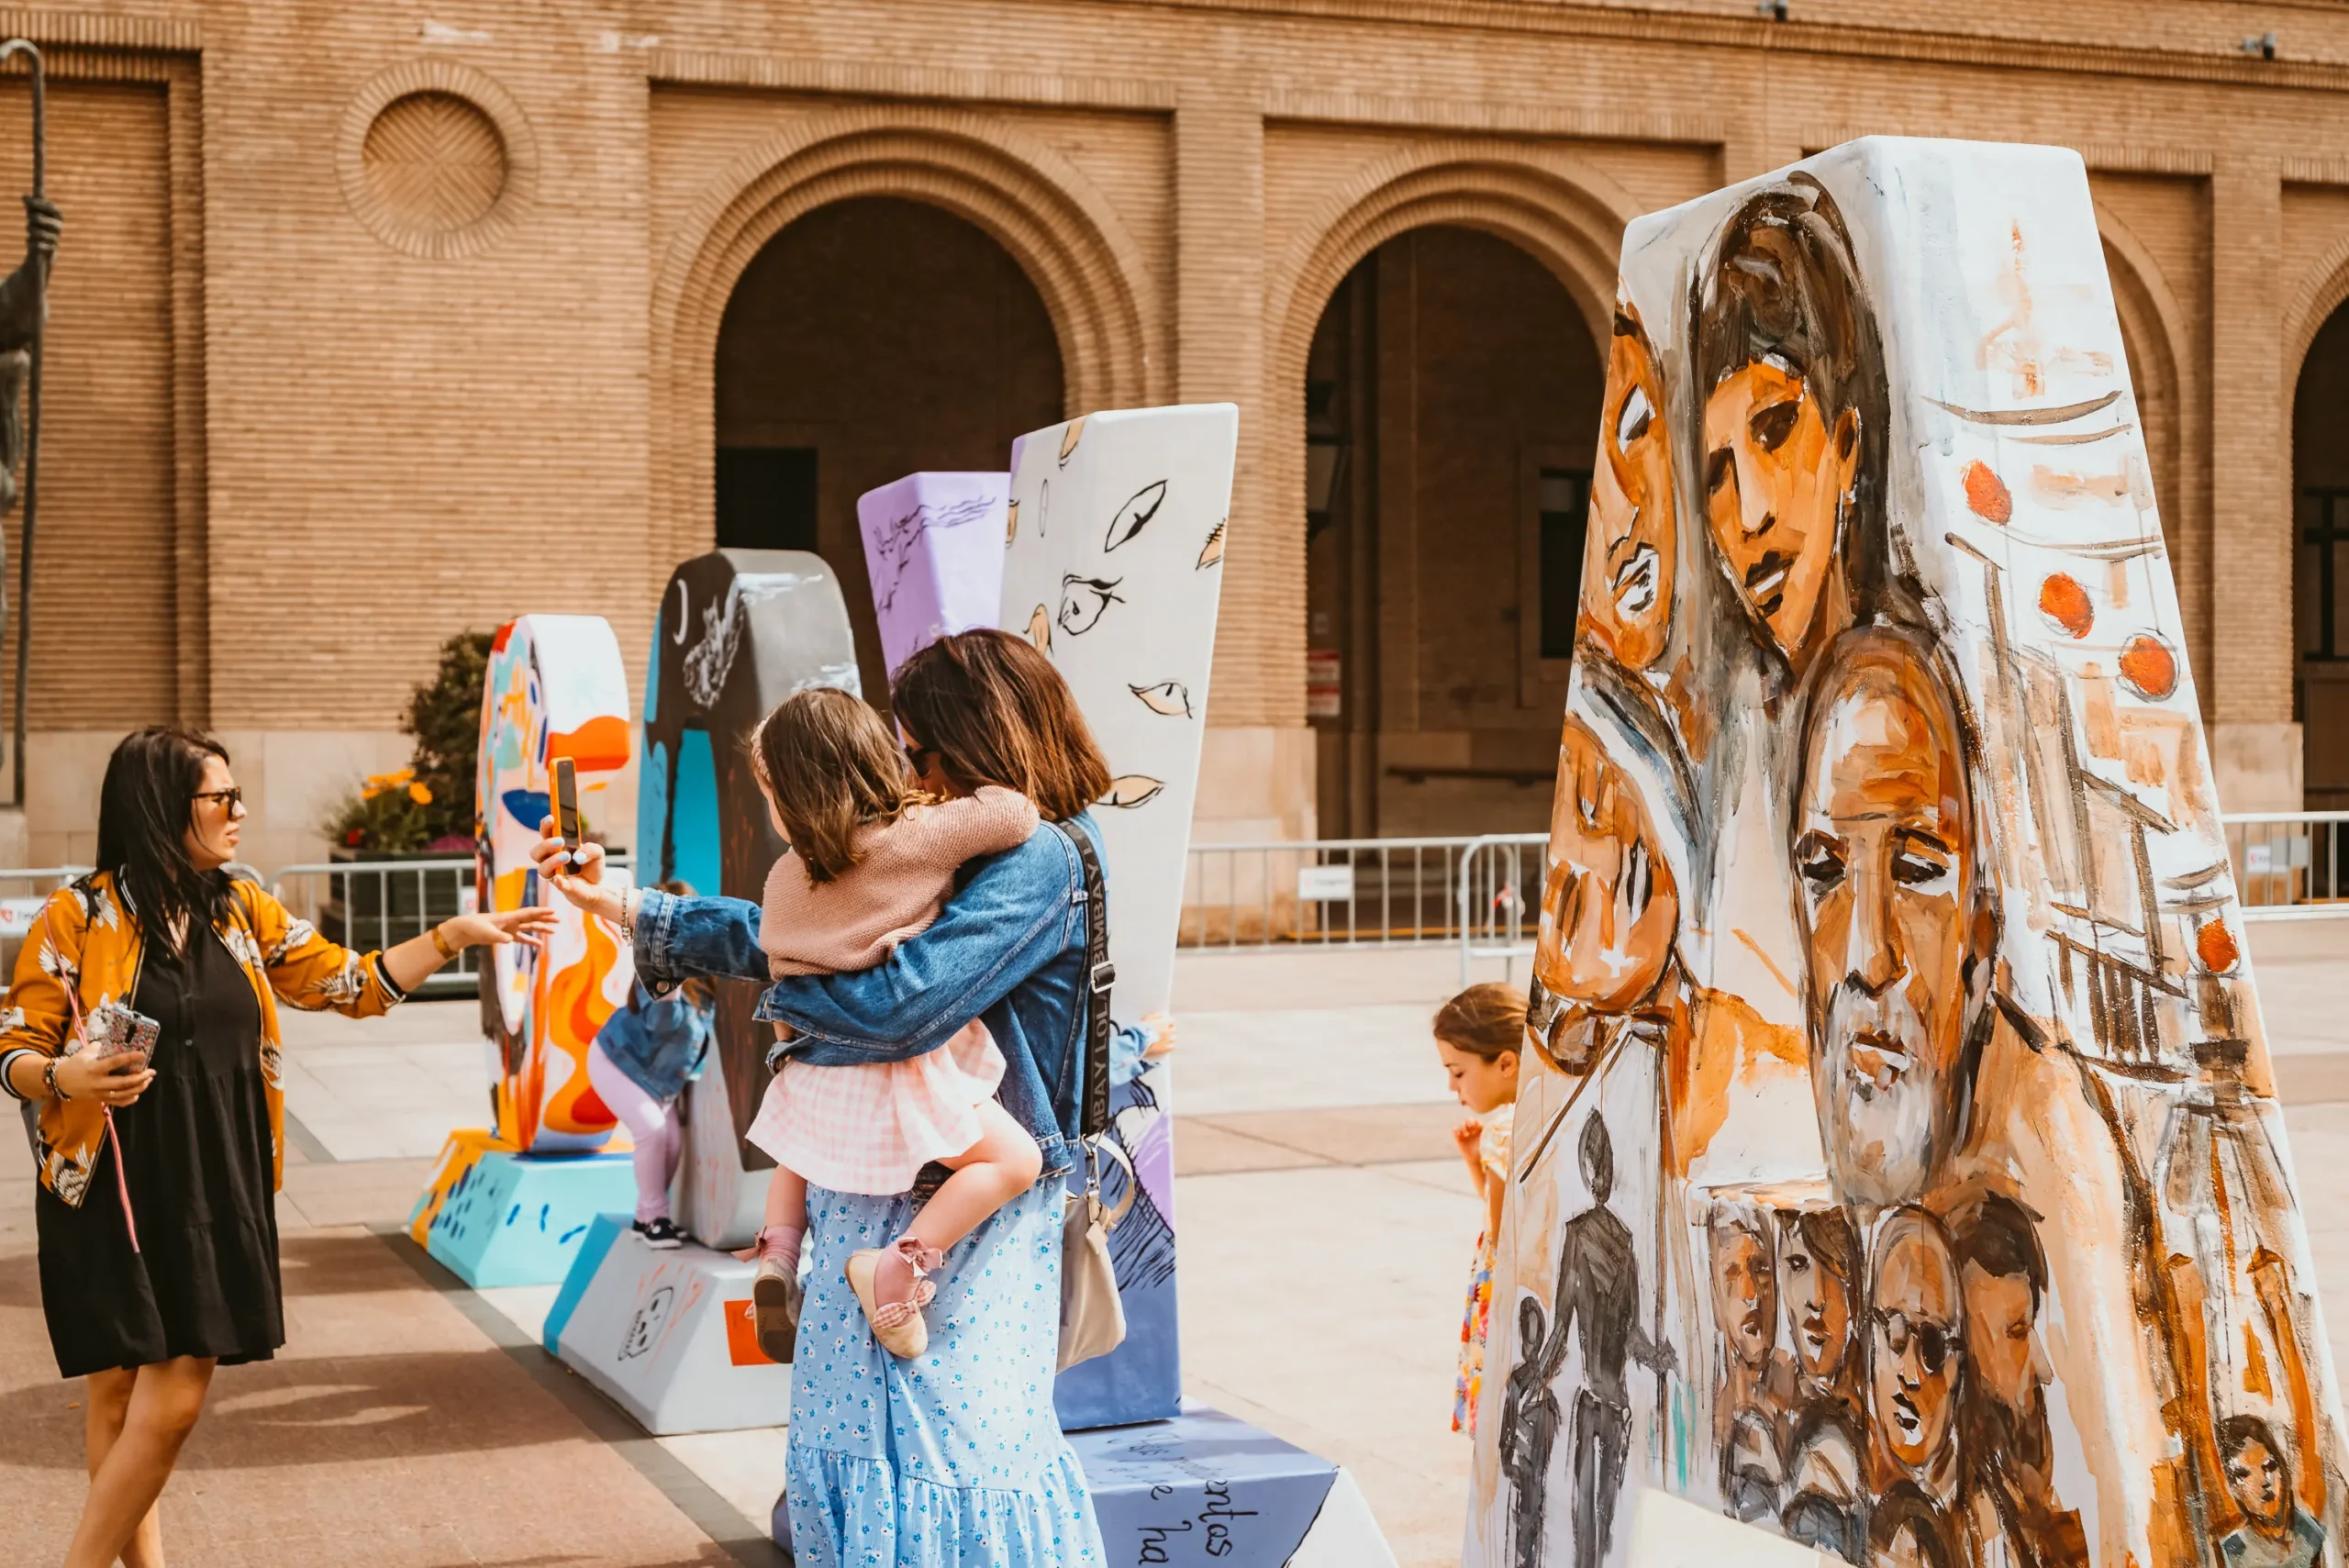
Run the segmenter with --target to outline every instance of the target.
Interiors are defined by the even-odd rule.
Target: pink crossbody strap
[[[113,1117],[111,1106],[101,1106],[107,1128],[106,1143],[117,1169],[117,1189],[129,1241],[134,1254],[140,1252],[135,1218],[128,1189],[127,1175],[122,1158],[120,1136]],[[72,980],[62,984],[72,1010],[74,1035],[83,1051],[92,1051],[94,1048],[88,1037],[78,994],[78,967]]]

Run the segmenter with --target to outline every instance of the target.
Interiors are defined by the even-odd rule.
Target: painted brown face
[[[1847,409],[1830,426],[1802,377],[1779,362],[1766,360],[1749,363],[1723,378],[1709,395],[1704,410],[1705,495],[1710,533],[1740,598],[1781,651],[1792,657],[1809,639],[1836,552],[1840,508],[1853,483],[1859,452],[1859,417]]]
[[[2030,1280],[2024,1275],[1993,1276],[1970,1261],[1962,1268],[1966,1343],[1976,1378],[1986,1391],[2016,1414],[2028,1416],[2036,1410],[2043,1376]]]
[[[1815,1385],[1831,1385],[1842,1366],[1848,1349],[1851,1317],[1851,1287],[1815,1252],[1797,1224],[1783,1227],[1779,1238],[1776,1275],[1777,1296],[1785,1309],[1789,1340],[1803,1376]]]
[[[2283,1467],[2277,1456],[2263,1442],[2253,1439],[2223,1462],[2229,1490],[2247,1518],[2272,1530],[2283,1521],[2288,1503]]]
[[[1564,724],[1534,962],[1535,978],[1547,992],[1564,1002],[1567,1014],[1588,1010],[1615,1014],[1633,1007],[1653,991],[1669,958],[1677,923],[1676,885],[1636,785],[1582,720],[1570,715]]]
[[[1591,491],[1591,524],[1583,574],[1582,606],[1586,625],[1624,667],[1642,670],[1661,656],[1669,631],[1677,549],[1676,501],[1661,374],[1630,306],[1620,305],[1609,360],[1599,449]]]
[[[1760,1236],[1742,1227],[1721,1226],[1712,1231],[1712,1283],[1715,1322],[1735,1360],[1757,1373],[1765,1365],[1772,1344],[1776,1304],[1772,1262],[1767,1246]]]
[[[1875,1429],[1888,1456],[1914,1477],[1926,1476],[1950,1440],[1955,1407],[1954,1394],[1964,1346],[1957,1277],[1945,1242],[1936,1226],[1916,1210],[1896,1212],[1879,1240],[1870,1318],[1871,1340],[1870,1384]]]
[[[1918,1200],[1956,1139],[1962,1106],[1958,1074],[1968,1011],[1965,982],[1974,931],[1969,908],[1975,854],[1959,734],[1950,699],[1917,649],[1892,634],[1874,634],[1838,668],[1810,717],[1795,823],[1796,914],[1805,946],[1813,1087],[1831,1173],[1844,1202],[1891,1204]]]

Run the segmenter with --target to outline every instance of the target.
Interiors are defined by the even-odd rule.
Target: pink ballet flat
[[[889,1249],[856,1251],[846,1261],[843,1273],[867,1316],[875,1339],[885,1351],[901,1359],[915,1359],[926,1352],[928,1340],[927,1324],[921,1310],[935,1297],[936,1285],[926,1276],[943,1262],[939,1250],[923,1248],[915,1237],[899,1238]],[[878,1268],[890,1251],[898,1254],[913,1271],[914,1284],[906,1300],[877,1303],[875,1293]]]

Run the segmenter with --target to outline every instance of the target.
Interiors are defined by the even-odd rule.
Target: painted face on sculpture
[[[2228,1487],[2236,1503],[2254,1525],[2274,1532],[2284,1521],[2290,1506],[2288,1480],[2282,1461],[2266,1441],[2255,1438],[2246,1441],[2223,1461]]]
[[[1660,851],[1644,803],[1633,780],[1607,753],[1597,735],[1571,714],[1564,721],[1537,938],[1535,977],[1552,995],[1565,999],[1568,1017],[1579,1011],[1620,1012],[1635,1006],[1653,991],[1669,958],[1677,925],[1678,903],[1675,876]]]
[[[1947,1244],[1937,1224],[1919,1209],[1896,1210],[1878,1239],[1870,1317],[1871,1343],[1870,1392],[1876,1437],[1892,1461],[1917,1477],[1928,1474],[1951,1438],[1955,1407],[1955,1392],[1964,1349],[1958,1280]]]
[[[1583,578],[1582,603],[1586,623],[1600,642],[1628,669],[1645,669],[1663,652],[1672,613],[1677,549],[1677,518],[1670,434],[1665,422],[1663,378],[1635,312],[1627,303],[1620,305],[1610,350],[1602,414],[1600,456],[1592,481],[1589,536]]]
[[[1919,649],[1899,635],[1872,630],[1842,657],[1813,701],[1794,825],[1795,905],[1806,957],[1812,1080],[1830,1171],[1842,1201],[1884,1204],[1918,1200],[1959,1133],[1965,1087],[1958,1080],[1968,1018],[1967,979],[1972,943],[1987,940],[1970,908],[1976,854],[1961,740],[1951,700]]]
[[[1704,413],[1704,490],[1709,531],[1739,597],[1782,653],[1792,657],[1813,633],[1820,601],[1835,563],[1842,504],[1852,486],[1859,454],[1859,416],[1847,409],[1830,423],[1805,380],[1787,364],[1773,358],[1749,362],[1722,378],[1707,397]]]
[[[1774,1271],[1770,1250],[1763,1236],[1740,1222],[1719,1223],[1711,1230],[1713,1306],[1716,1325],[1732,1356],[1750,1370],[1760,1371],[1766,1363],[1772,1344],[1776,1309]]]
[[[2047,1372],[2038,1342],[2031,1282],[2026,1275],[1994,1276],[1969,1261],[1962,1270],[1966,1341],[1974,1375],[1985,1391],[2018,1415],[2029,1416],[2037,1409],[2040,1388]]]
[[[1815,1250],[1797,1222],[1782,1226],[1778,1245],[1776,1291],[1786,1315],[1788,1339],[1803,1377],[1816,1386],[1832,1384],[1841,1369],[1849,1345],[1852,1302],[1850,1286]]]

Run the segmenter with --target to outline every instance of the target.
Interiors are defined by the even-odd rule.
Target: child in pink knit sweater
[[[1042,1161],[1036,1142],[994,1097],[1007,1063],[985,1027],[974,1018],[941,1048],[907,1062],[830,1067],[787,1060],[771,1083],[748,1138],[777,1161],[758,1245],[753,1299],[761,1347],[775,1361],[791,1361],[800,1302],[796,1271],[809,1183],[840,1192],[885,1195],[909,1191],[922,1167],[935,1161],[952,1173],[891,1247],[853,1253],[845,1273],[884,1349],[910,1359],[927,1349],[927,1326],[921,1313],[936,1289],[926,1277],[944,1251],[1037,1181]],[[775,977],[871,969],[936,918],[963,862],[1020,846],[1039,828],[1038,810],[1024,795],[988,785],[971,797],[935,801],[911,786],[904,756],[885,721],[855,695],[820,687],[791,696],[764,719],[753,742],[758,773],[775,825],[789,845],[766,882],[760,940]]]

